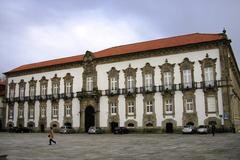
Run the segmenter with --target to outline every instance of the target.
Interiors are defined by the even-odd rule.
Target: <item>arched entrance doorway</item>
[[[95,111],[93,107],[92,106],[88,106],[85,110],[85,132],[88,132],[88,130],[91,126],[95,126]]]
[[[166,123],[166,133],[173,133],[173,124],[171,123]]]

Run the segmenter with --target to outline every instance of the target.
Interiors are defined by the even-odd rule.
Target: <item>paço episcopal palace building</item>
[[[215,123],[218,128],[235,128],[238,132],[240,128],[240,76],[238,66],[228,38],[225,31],[221,34],[203,34],[197,33],[119,46],[95,52],[86,51],[85,55],[80,55],[20,66],[5,73],[7,80],[7,93],[5,101],[6,107],[6,127],[18,126],[31,127],[38,132],[48,130],[52,125],[56,130],[65,125],[70,125],[80,132],[87,131],[90,126],[101,127],[110,132],[115,126],[124,126],[139,131],[175,132],[187,124],[191,124],[195,126],[204,125]]]

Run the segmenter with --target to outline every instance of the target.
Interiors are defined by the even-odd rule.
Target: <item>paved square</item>
[[[154,160],[158,159],[167,160],[171,159],[176,160],[184,159],[187,160],[203,160],[207,159],[226,160],[240,160],[240,134],[216,134],[215,138],[210,135],[192,135],[170,134],[136,134],[120,135],[106,134],[98,135],[78,134],[66,135],[56,134],[57,145],[48,145],[48,139],[47,134],[37,133],[24,134],[4,133],[0,133],[0,155],[4,154],[8,154],[8,160],[19,160],[17,159],[26,160],[32,159],[37,160],[37,159],[54,160],[104,160],[146,160],[150,159]]]

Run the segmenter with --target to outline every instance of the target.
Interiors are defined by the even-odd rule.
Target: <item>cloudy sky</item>
[[[88,0],[90,1],[82,0],[0,0],[0,73],[8,71],[20,65],[80,54],[84,54],[86,50],[95,51],[114,46],[142,41],[198,32],[203,33],[217,33],[221,32],[225,26],[229,38],[232,39],[232,46],[239,65],[240,59],[240,0],[140,0]]]

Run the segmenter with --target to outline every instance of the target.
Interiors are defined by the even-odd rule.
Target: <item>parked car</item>
[[[93,126],[88,129],[88,134],[102,134],[104,132],[102,128]]]
[[[59,132],[62,134],[70,134],[75,133],[75,130],[70,126],[63,126],[61,127]]]
[[[116,134],[128,134],[129,132],[129,130],[125,127],[115,127],[113,133]]]
[[[187,125],[183,127],[182,132],[184,134],[188,134],[195,133],[195,130],[193,126],[191,125]]]
[[[31,133],[32,131],[32,129],[27,127],[13,127],[9,129],[9,132],[16,133]]]
[[[197,129],[197,133],[204,134],[205,134],[209,133],[209,129],[204,125],[200,125]]]

